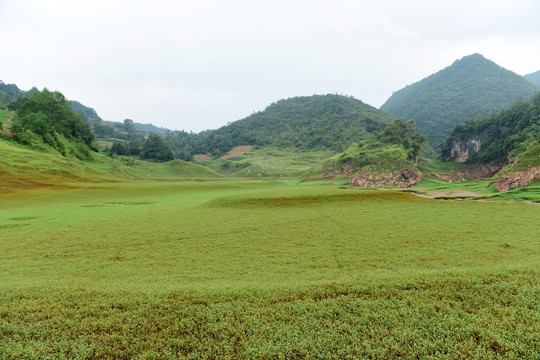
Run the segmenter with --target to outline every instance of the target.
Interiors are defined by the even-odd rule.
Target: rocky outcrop
[[[368,171],[357,174],[351,177],[348,185],[356,187],[377,188],[389,185],[394,185],[400,188],[408,188],[416,186],[422,180],[422,173],[416,168],[411,169],[404,169],[395,172],[381,173],[370,172]]]
[[[498,191],[503,192],[520,187],[525,187],[535,179],[540,179],[540,168],[536,168],[532,167],[525,171],[511,172],[506,173],[499,178],[495,182],[495,186]]]
[[[455,162],[464,162],[468,160],[471,152],[478,153],[480,150],[482,144],[485,140],[487,138],[487,134],[481,133],[483,134],[474,134],[467,139],[463,139],[457,138],[453,140],[450,149],[450,155],[447,160]]]
[[[494,176],[503,168],[505,164],[499,164],[489,163],[491,164],[470,165],[466,165],[463,169],[455,170],[451,171],[451,173],[470,180],[475,180],[485,178],[489,178]]]

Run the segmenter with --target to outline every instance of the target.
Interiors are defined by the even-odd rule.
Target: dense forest
[[[456,61],[450,66],[420,81],[394,93],[381,107],[382,110],[402,119],[415,119],[418,130],[426,134],[431,145],[435,148],[447,137],[455,126],[465,122],[475,115],[488,115],[509,106],[514,102],[520,99],[529,100],[540,89],[521,76],[507,70],[478,54],[474,54]]]
[[[443,158],[449,158],[453,142],[457,139],[466,140],[473,136],[481,134],[487,138],[482,142],[479,153],[472,153],[468,160],[470,163],[487,163],[491,162],[502,163],[522,152],[529,146],[540,139],[540,93],[530,101],[518,101],[508,108],[501,111],[490,116],[472,119],[465,123],[455,127],[450,136],[441,146]]]

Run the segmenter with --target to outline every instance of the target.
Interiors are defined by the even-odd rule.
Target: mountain
[[[507,107],[517,100],[522,99],[529,99],[540,89],[522,77],[501,67],[479,54],[473,54],[456,61],[450,66],[418,82],[408,86],[394,93],[380,109],[401,119],[415,119],[418,130],[427,135],[429,141],[435,148],[447,137],[455,126],[465,122],[475,115],[488,115]]]
[[[23,91],[18,88],[17,85],[13,84],[5,84],[1,79],[0,81],[0,109],[6,109],[9,103],[12,101],[17,99],[19,95],[23,93]]]
[[[150,123],[142,124],[144,123],[139,123],[135,122],[134,125],[135,129],[138,130],[150,133],[162,134],[166,134],[170,132],[172,131],[166,128],[158,127]]]
[[[24,91],[20,90],[17,85],[13,84],[5,84],[1,79],[0,82],[0,93],[4,93],[8,95],[9,96],[11,100],[16,100],[20,95],[24,93]]]
[[[328,94],[289,98],[275,102],[264,110],[210,132],[203,135],[177,132],[168,137],[174,151],[195,154],[204,154],[209,153],[215,156],[223,155],[233,148],[240,145],[271,146],[279,148],[295,148],[304,150],[321,149],[331,149],[337,151],[343,151],[352,143],[366,137],[375,130],[382,130],[387,125],[393,122],[396,118],[383,112],[352,97]]]
[[[540,86],[540,71],[538,71],[524,76],[525,80],[526,79],[537,86]]]
[[[86,106],[77,101],[70,101],[70,106],[72,111],[75,113],[81,114],[83,117],[83,121],[88,124],[99,123],[103,121],[101,118],[94,109]]]
[[[518,101],[508,108],[489,116],[470,120],[455,127],[451,134],[443,143],[441,147],[443,157],[452,161],[486,164],[490,163],[499,164],[505,164],[517,157],[540,138],[540,94],[537,94],[531,101]]]

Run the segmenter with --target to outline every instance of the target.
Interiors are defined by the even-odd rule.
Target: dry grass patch
[[[204,162],[208,162],[212,161],[212,158],[210,156],[202,154],[198,154],[193,156],[195,161]]]
[[[238,146],[232,149],[225,155],[220,158],[220,160],[227,160],[232,158],[241,157],[252,149],[252,146],[248,145],[246,146]]]

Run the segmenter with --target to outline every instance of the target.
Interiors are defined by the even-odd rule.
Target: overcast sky
[[[34,86],[62,92],[66,97],[92,107],[105,120],[122,121],[126,118],[172,129],[198,131],[217,128],[260,110],[279,99],[297,96],[332,93],[349,95],[379,108],[392,93],[448,66],[457,59],[477,52],[500,65],[521,75],[540,70],[540,0],[425,0],[327,0],[154,0],[150,1],[128,0],[0,0],[0,79],[26,90]]]

